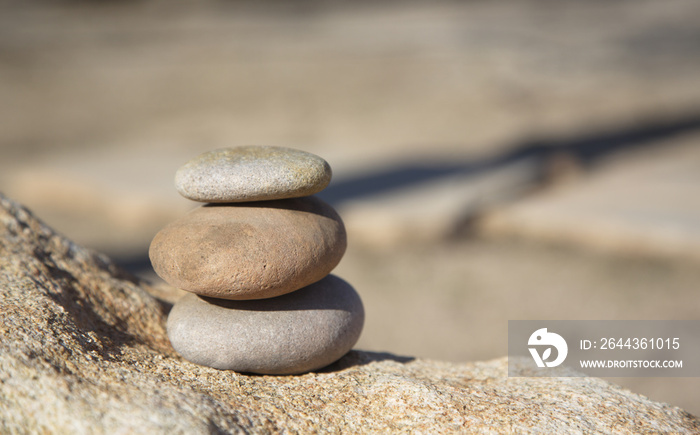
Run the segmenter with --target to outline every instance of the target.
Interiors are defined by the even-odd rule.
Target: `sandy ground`
[[[567,2],[563,1],[398,3],[293,2],[269,4],[264,8],[243,2],[183,2],[31,3],[0,3],[0,188],[73,239],[112,255],[141,276],[152,276],[144,253],[156,229],[193,207],[172,189],[172,174],[186,159],[212,148],[251,143],[293,146],[320,154],[333,165],[336,181],[362,179],[363,174],[385,174],[426,161],[439,165],[484,158],[539,143],[567,143],[608,131],[638,131],[640,126],[663,122],[680,125],[696,116],[700,103],[700,3],[677,1]],[[455,361],[486,359],[506,354],[508,319],[698,319],[700,275],[696,262],[654,255],[653,248],[640,255],[619,255],[549,242],[457,236],[374,244],[351,232],[349,250],[336,272],[357,288],[366,304],[367,324],[358,348]],[[699,379],[615,379],[635,391],[700,414]],[[393,226],[393,216],[360,195],[338,207],[352,217],[369,208],[364,228]],[[399,189],[383,194],[403,196],[405,209],[433,206],[426,196]],[[654,145],[663,148],[666,138],[658,137]]]
[[[489,242],[471,239],[431,246],[424,245],[383,252],[350,251],[336,272],[354,284],[362,296],[367,308],[367,327],[358,347],[376,350],[387,349],[400,354],[455,361],[488,359],[507,353],[507,320],[523,319],[697,319],[700,296],[697,291],[700,275],[697,265],[638,258],[627,259],[558,247],[519,242]],[[700,378],[664,378],[634,379],[614,379],[613,381],[659,400],[671,402],[697,414]]]
[[[650,258],[623,258],[563,247],[511,240],[494,242],[472,238],[460,238],[447,243],[411,245],[403,245],[400,249],[370,250],[352,244],[334,273],[353,284],[362,297],[366,310],[366,325],[356,348],[456,362],[491,359],[507,354],[507,320],[570,319],[590,320],[603,319],[655,320],[676,319],[697,319],[700,295],[697,291],[700,275],[697,263],[672,262]],[[699,378],[616,378],[610,380],[656,400],[672,403],[698,415]],[[159,296],[171,301],[177,300],[183,292],[166,286],[147,268],[140,274],[163,287]]]

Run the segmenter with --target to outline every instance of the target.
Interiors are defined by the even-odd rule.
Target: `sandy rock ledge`
[[[165,319],[170,304],[151,296],[149,286],[125,274],[106,257],[80,247],[52,231],[24,207],[0,195],[0,433],[165,433],[306,432],[387,433],[418,431],[427,433],[480,432],[699,433],[700,420],[678,408],[655,402],[596,378],[507,378],[507,359],[457,365],[354,350],[325,371],[297,376],[250,376],[196,366],[183,360],[172,350],[165,333]]]

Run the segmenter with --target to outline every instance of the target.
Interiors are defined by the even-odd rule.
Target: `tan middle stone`
[[[341,219],[332,207],[318,198],[312,196],[300,198],[239,204],[207,205],[198,208],[162,229],[153,239],[149,251],[152,264],[157,274],[171,285],[200,295],[226,299],[259,299],[273,297],[297,290],[323,278],[338,264],[346,249],[346,233]]]

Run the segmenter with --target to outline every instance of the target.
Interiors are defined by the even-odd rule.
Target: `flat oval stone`
[[[258,299],[278,296],[304,287],[323,278],[338,264],[346,249],[346,232],[341,219],[332,207],[314,196],[299,198],[239,204],[207,205],[197,208],[164,228],[156,235],[150,245],[149,254],[154,269],[159,276],[173,286],[205,296],[227,299]]]
[[[308,196],[323,190],[329,183],[332,175],[330,166],[324,159],[308,152],[289,148],[265,146],[245,146],[215,150],[205,153],[191,160],[176,172],[175,183],[178,192],[185,197],[199,202],[241,202],[270,200]]]
[[[364,322],[364,310],[360,297],[350,285],[336,276],[330,275],[320,281],[292,293],[266,300],[234,301],[201,297],[193,294],[186,295],[175,304],[168,317],[167,332],[174,349],[186,359],[194,363],[214,368],[263,374],[296,374],[318,369],[333,363],[349,351],[359,338]]]

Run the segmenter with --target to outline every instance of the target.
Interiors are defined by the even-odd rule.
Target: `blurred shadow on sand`
[[[334,206],[349,201],[406,188],[452,176],[476,176],[527,161],[533,162],[539,173],[534,178],[534,182],[546,182],[547,169],[551,159],[562,156],[573,160],[582,169],[589,169],[606,158],[622,151],[634,150],[661,145],[667,139],[700,129],[700,113],[694,113],[683,117],[672,119],[656,120],[652,119],[621,127],[593,132],[589,134],[570,137],[548,138],[526,140],[511,146],[510,150],[499,155],[470,161],[432,162],[428,164],[410,163],[384,168],[379,171],[335,181],[317,196]]]
[[[498,155],[466,161],[452,161],[421,163],[409,162],[352,177],[332,181],[330,185],[316,196],[336,207],[346,202],[415,187],[452,176],[477,177],[525,162],[533,163],[534,173],[526,180],[533,188],[547,184],[552,161],[562,157],[571,161],[581,170],[588,170],[606,159],[624,151],[634,151],[663,145],[668,139],[700,130],[700,112],[672,119],[649,119],[625,126],[592,132],[590,134],[529,140],[514,144],[509,150]],[[139,275],[151,271],[149,258],[145,255],[140,257],[116,258],[116,262],[129,272]]]

